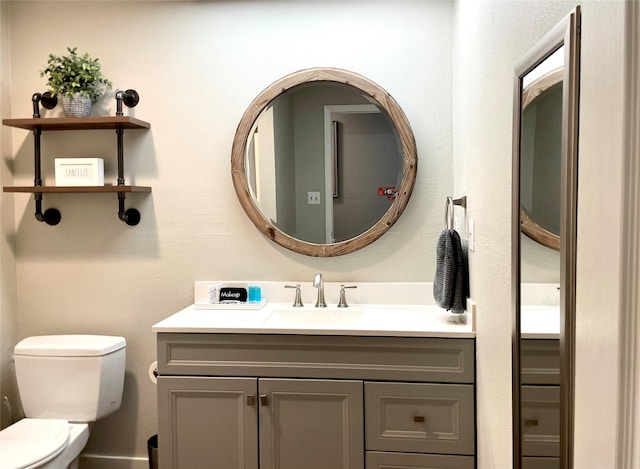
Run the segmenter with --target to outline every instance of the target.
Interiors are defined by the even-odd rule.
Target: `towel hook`
[[[466,195],[456,199],[448,196],[446,200],[445,209],[445,226],[449,231],[453,231],[454,227],[454,206],[457,205],[462,207],[466,209]]]

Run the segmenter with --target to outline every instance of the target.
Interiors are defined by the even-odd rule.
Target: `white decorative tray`
[[[194,309],[211,310],[259,310],[267,304],[267,300],[263,299],[258,303],[217,303],[215,304],[209,303],[205,300],[203,300],[194,304]]]

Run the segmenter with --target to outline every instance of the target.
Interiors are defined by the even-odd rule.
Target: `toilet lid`
[[[22,340],[14,347],[14,355],[37,356],[56,356],[60,357],[103,356],[126,347],[126,341],[124,337],[116,336],[92,335],[49,335],[45,336],[36,336],[28,337]]]
[[[42,464],[58,455],[66,447],[69,437],[69,421],[58,419],[37,419],[25,418],[10,426],[0,432],[0,451],[2,455],[0,469],[22,469],[29,468],[36,464]]]

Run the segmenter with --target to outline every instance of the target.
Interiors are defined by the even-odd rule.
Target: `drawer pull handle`
[[[525,422],[525,426],[538,426],[539,424],[539,420],[537,419],[526,419]]]
[[[260,396],[260,401],[262,406],[268,406],[268,396],[264,394],[263,394],[261,395]]]
[[[425,421],[425,417],[423,416],[414,416],[413,419],[414,422],[419,423],[424,423]]]
[[[255,396],[253,395],[248,395],[246,399],[246,404],[249,406],[253,406],[255,403]]]

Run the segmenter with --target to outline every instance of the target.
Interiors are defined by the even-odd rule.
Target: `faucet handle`
[[[300,284],[295,284],[297,285],[286,285],[283,287],[288,288],[294,288],[296,289],[294,303],[293,302],[293,307],[302,307],[304,306],[301,299],[301,295]]]
[[[340,296],[338,306],[336,307],[345,308],[349,306],[346,300],[346,294],[345,289],[350,288],[354,289],[358,287],[356,286],[349,286],[341,285],[340,290]]]

